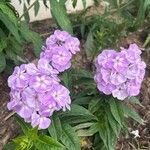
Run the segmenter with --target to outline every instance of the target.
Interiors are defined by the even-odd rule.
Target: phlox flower
[[[127,49],[121,48],[121,52],[117,52],[113,50],[105,50],[100,54],[97,56],[95,65],[96,67],[96,73],[94,78],[96,83],[97,83],[97,87],[99,91],[104,93],[104,94],[108,95],[112,94],[113,96],[114,97],[120,100],[124,100],[125,98],[138,95],[140,91],[141,84],[145,74],[145,70],[146,66],[145,62],[141,60],[141,52],[137,45],[135,44],[130,44],[129,48]]]

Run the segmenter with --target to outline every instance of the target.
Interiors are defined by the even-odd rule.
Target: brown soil
[[[150,56],[143,48],[143,57],[145,61],[147,64],[147,70],[145,78],[143,82],[141,90],[140,99],[141,102],[144,107],[142,107],[135,105],[131,106],[133,107],[137,110],[145,121],[145,125],[140,125],[134,122],[130,121],[129,122],[130,131],[136,130],[137,129],[139,130],[140,138],[135,139],[130,135],[126,138],[122,136],[118,139],[118,143],[116,147],[116,150],[150,150]],[[7,110],[7,104],[9,100],[9,89],[7,85],[7,76],[4,74],[0,74],[0,111],[0,150],[2,149],[3,145],[9,141],[11,139],[18,134],[18,126],[14,120],[12,113]],[[44,39],[49,36],[52,30],[52,21],[50,20],[43,20],[45,21],[35,22],[30,25],[33,30],[39,33],[42,37]],[[141,48],[143,43],[143,39],[141,39],[143,31],[144,30],[141,30],[131,35],[130,35],[126,38],[121,39],[119,44],[122,46],[126,46],[130,43],[134,43],[135,41]],[[87,67],[87,61],[85,57],[85,53],[81,50],[80,54],[75,57],[76,62],[80,62],[76,64],[78,65],[76,66],[83,66]],[[29,61],[33,61],[35,58],[35,56],[30,45],[26,46],[25,54]],[[54,30],[55,26],[53,26]]]

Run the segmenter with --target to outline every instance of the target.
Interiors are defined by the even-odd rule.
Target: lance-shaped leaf
[[[61,2],[62,0],[61,1],[53,0],[49,0],[51,8],[51,12],[53,16],[56,20],[59,26],[64,30],[70,33],[71,34],[73,34],[73,31],[71,23],[67,15],[66,8],[65,10],[65,5],[64,3],[66,2]]]

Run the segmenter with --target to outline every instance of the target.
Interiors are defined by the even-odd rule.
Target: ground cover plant
[[[126,137],[129,133],[128,128],[128,119],[131,118],[135,121],[141,124],[145,123],[144,121],[133,108],[128,106],[124,101],[127,101],[141,105],[139,101],[136,97],[140,92],[141,85],[145,74],[146,65],[141,56],[142,51],[136,43],[132,43],[125,47],[118,44],[120,38],[127,35],[140,27],[145,20],[149,18],[149,1],[137,1],[142,4],[139,6],[135,4],[135,1],[128,2],[120,1],[109,1],[104,4],[110,4],[104,8],[103,14],[89,15],[85,14],[89,11],[85,8],[80,14],[68,17],[64,3],[66,1],[55,1],[51,0],[51,11],[57,23],[56,27],[60,28],[53,31],[43,43],[43,45],[38,53],[36,61],[24,63],[15,67],[8,79],[8,85],[10,88],[10,100],[6,108],[15,112],[16,119],[21,127],[22,131],[18,136],[5,145],[4,150],[10,149],[17,150],[58,150],[80,150],[87,137],[90,142],[89,149],[98,150],[114,150],[120,134]],[[86,57],[87,68],[78,64],[74,59],[79,54],[82,48],[82,41],[84,41],[84,53]],[[38,1],[33,4],[37,13]],[[149,45],[149,35],[147,38],[145,46]],[[95,5],[99,5],[99,1],[95,1]],[[74,8],[77,1],[73,1]],[[131,12],[136,8],[137,12]],[[121,21],[115,21],[121,17]],[[57,12],[58,8],[62,12]],[[126,18],[127,13],[130,17]],[[86,6],[86,0],[83,4]],[[25,11],[26,16],[28,11]],[[115,14],[113,19],[112,14]],[[5,53],[5,48],[2,52]],[[62,13],[62,19],[60,16]]]

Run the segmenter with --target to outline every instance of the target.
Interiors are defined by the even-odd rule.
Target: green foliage
[[[87,36],[87,39],[85,44],[85,48],[87,57],[89,60],[93,60],[96,54],[95,55],[96,52],[94,51],[98,51],[97,50],[94,43],[94,37],[92,31],[90,31]]]
[[[37,16],[40,6],[40,5],[39,1],[36,1],[34,7],[35,16]]]
[[[39,150],[47,150],[57,148],[63,148],[63,145],[58,142],[52,138],[48,136],[44,135],[40,135],[35,141],[34,144],[35,142],[35,147]]]
[[[62,118],[62,121],[66,122],[73,126],[78,136],[88,137],[91,136],[99,141],[96,145],[94,141],[93,140],[93,145],[95,149],[99,144],[102,149],[114,150],[114,148],[118,138],[121,131],[126,132],[128,128],[126,122],[126,118],[131,118],[140,123],[143,123],[143,121],[139,115],[131,108],[127,106],[121,101],[115,99],[110,96],[100,95],[97,91],[95,86],[93,86],[93,91],[96,91],[89,94],[88,93],[88,92],[84,90],[86,88],[91,90],[91,86],[94,81],[91,77],[92,77],[92,73],[86,70],[85,72],[77,69],[70,70],[70,72],[72,72],[70,76],[69,81],[74,80],[74,82],[71,82],[73,87],[76,86],[76,82],[79,80],[81,82],[83,90],[77,92],[79,93],[73,95],[74,100],[70,111],[62,113],[60,113],[60,118]],[[138,98],[132,97],[132,103],[140,104],[137,99]],[[85,79],[85,78],[92,79],[91,82],[84,83]],[[82,107],[80,106],[78,105],[82,105]],[[64,79],[67,80],[67,78]]]
[[[104,0],[104,2],[107,2],[107,6],[102,6],[106,8],[100,12],[99,11],[99,8],[94,10],[98,11],[97,13],[94,13],[89,15],[88,12],[88,8],[84,10],[80,13],[76,15],[76,19],[73,18],[72,23],[73,21],[76,26],[76,28],[79,28],[83,39],[85,40],[85,48],[86,54],[89,60],[92,62],[95,57],[100,51],[104,49],[108,49],[112,47],[117,48],[119,48],[118,42],[121,37],[123,37],[127,36],[130,32],[137,31],[138,28],[143,24],[145,19],[149,17],[150,11],[150,1],[148,0],[133,0],[129,1],[115,0]],[[145,43],[145,44],[149,43],[149,39],[148,37]],[[94,1],[98,6],[99,2],[100,1]]]
[[[68,17],[66,12],[64,0],[58,2],[57,0],[49,0],[51,8],[51,12],[54,18],[54,20],[55,18],[57,22],[60,27],[64,30],[70,33],[71,34],[73,34],[73,31],[71,23]]]
[[[67,150],[80,150],[80,137],[89,137],[93,144],[93,149],[114,150],[119,134],[128,130],[127,123],[127,119],[131,118],[139,123],[144,124],[144,120],[140,117],[136,111],[128,106],[123,102],[116,99],[111,96],[106,96],[98,92],[93,78],[94,74],[93,68],[91,66],[86,70],[73,68],[61,74],[62,83],[70,90],[72,102],[70,109],[64,112],[61,111],[53,114],[50,119],[52,120],[50,127],[46,130],[42,131],[38,131],[36,127],[32,128],[29,124],[25,123],[21,118],[17,117],[17,121],[21,127],[23,133],[5,146],[3,150],[9,150],[13,149],[18,150]],[[98,14],[89,16],[85,15],[89,8],[86,9],[86,0],[82,0],[84,9],[77,17],[77,18],[71,21],[66,13],[65,0],[49,0],[51,12],[59,27],[72,34],[74,27],[71,22],[74,22],[75,27],[79,28],[82,38],[85,42],[85,50],[87,58],[92,64],[95,56],[103,49],[112,47],[117,48],[118,41],[122,36],[126,36],[130,32],[137,30],[143,23],[148,14],[149,14],[150,4],[149,0],[133,0],[129,1],[115,0],[107,0],[109,3],[103,14]],[[0,72],[4,70],[8,59],[13,60],[16,64],[20,62],[17,61],[18,56],[22,57],[23,53],[22,45],[27,42],[33,43],[35,54],[38,56],[40,52],[42,42],[38,34],[30,31],[27,24],[25,22],[17,21],[24,17],[27,23],[30,20],[28,11],[33,7],[35,12],[35,16],[37,15],[40,7],[39,1],[37,0],[31,4],[31,0],[23,1],[24,7],[24,14],[18,18],[18,16],[14,9],[9,5],[4,3],[0,3]],[[129,101],[142,107],[143,107],[137,98],[131,97]],[[72,0],[72,4],[74,8],[76,7],[78,0]],[[149,35],[144,45],[146,47],[149,43]],[[95,4],[98,5],[100,1],[98,0],[94,0]],[[43,0],[44,5],[47,7],[47,1]]]
[[[18,65],[21,61],[25,62],[23,52],[23,45],[30,42],[33,43],[36,56],[38,56],[41,50],[41,47],[42,41],[40,37],[37,33],[33,32],[30,30],[29,29],[25,23],[19,21],[18,15],[16,11],[12,5],[11,7],[11,4],[7,2],[0,2],[0,51],[1,55],[0,66],[0,72],[2,72],[5,68],[8,63],[9,66],[9,60],[12,60],[14,64]]]
[[[52,120],[52,124],[48,129],[49,132],[51,136],[59,141],[64,145],[67,150],[80,150],[80,146],[79,139],[76,133],[74,128],[70,125],[69,125],[67,121],[62,118],[62,117],[55,114],[54,116],[53,114]]]
[[[3,52],[0,52],[0,71],[1,73],[4,69],[6,65],[6,61],[5,56]]]
[[[19,136],[12,140],[12,142],[8,143],[9,144],[5,145],[4,150],[10,150],[10,146],[13,150],[29,150],[37,148],[35,149],[39,150],[46,150],[53,149],[51,150],[58,148],[56,149],[63,150],[64,148],[64,146],[56,140],[53,138],[46,135],[38,134],[38,130],[37,127],[33,128],[31,128],[31,126],[24,122],[21,118],[17,116],[17,118],[16,116],[17,121],[21,127],[24,134],[20,136]]]

